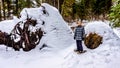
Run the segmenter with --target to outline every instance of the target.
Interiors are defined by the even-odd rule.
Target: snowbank
[[[116,33],[119,38],[120,38],[120,28],[115,28],[113,29],[115,33]]]
[[[49,5],[49,4],[44,3],[40,6],[42,7],[36,8],[26,8],[21,11],[21,16],[20,20],[25,20],[27,17],[28,14],[29,18],[31,18],[37,20],[38,23],[41,24],[41,27],[45,33],[41,40],[41,41],[38,47],[36,48],[39,48],[44,44],[53,49],[54,51],[53,47],[54,48],[57,50],[62,49],[69,46],[69,45],[73,43],[74,42],[67,42],[69,41],[73,41],[72,31],[71,30],[63,19],[58,10],[54,7]],[[45,8],[46,14],[43,14],[43,12],[44,8],[42,6],[46,7]],[[43,20],[45,22],[43,26],[42,24]]]
[[[113,39],[118,38],[118,37],[114,32],[112,28],[104,22],[100,21],[93,21],[95,22],[91,22],[85,26],[86,35],[87,34],[88,34],[92,32],[92,33],[96,33],[100,35],[105,39],[102,40]]]
[[[46,16],[40,18],[44,21],[45,21],[45,25],[44,28],[45,26],[44,30],[46,33],[44,37],[44,43],[51,47],[59,49],[63,49],[70,46],[74,41],[73,38],[72,30],[68,27],[67,23],[65,22],[60,14],[56,8],[49,5],[45,3],[41,5],[44,6],[47,12],[48,12],[48,16],[44,15]]]
[[[16,52],[11,48],[8,48],[6,52],[6,47],[2,45],[0,45],[0,53],[1,51],[0,58],[0,67],[3,68],[9,68],[7,67],[14,68],[61,68],[61,64],[62,64],[64,60],[60,54],[59,53],[60,51],[65,49],[75,42],[73,39],[73,36],[72,31],[68,26],[56,8],[49,5],[49,4],[44,3],[38,8],[26,8],[21,11],[21,16],[18,20],[18,18],[14,18],[13,20],[9,21],[4,21],[0,22],[0,30],[2,30],[4,32],[10,33],[11,31],[18,22],[23,21],[23,24],[26,20],[28,14],[28,17],[33,19],[37,20],[38,25],[34,28],[42,28],[43,32],[44,30],[44,35],[41,40],[39,45],[34,49],[29,52],[26,53],[21,50],[22,51]],[[44,6],[48,14],[43,14],[43,7],[41,6]],[[44,44],[48,45],[47,46],[41,50],[38,49]],[[29,29],[34,31],[33,27],[32,27]],[[6,63],[10,63],[8,64],[6,66]],[[23,25],[19,26],[22,27],[23,27]],[[44,20],[44,24],[43,22]]]
[[[14,27],[16,23],[12,20],[4,20],[6,21],[1,21],[0,24],[0,30],[3,32],[10,33]]]
[[[85,31],[87,35],[88,34],[92,32],[93,34],[94,32],[102,36],[103,38],[103,43],[97,48],[93,50],[87,49],[84,45],[84,49],[88,50],[87,51],[86,53],[79,55],[76,54],[72,52],[67,55],[66,61],[63,66],[63,68],[118,68],[120,65],[119,66],[120,62],[117,60],[120,60],[120,40],[118,36],[114,33],[113,29],[103,22],[101,21],[96,21],[88,23],[85,27]]]
[[[28,18],[33,18],[31,19],[37,20],[38,25],[34,27],[33,27],[28,28],[32,31],[33,31],[38,28],[41,28],[43,30],[44,34],[44,35],[41,40],[40,44],[35,48],[38,49],[43,45],[44,45],[44,44],[48,46],[49,49],[54,50],[60,50],[70,46],[74,41],[73,38],[72,30],[71,30],[63,19],[58,10],[54,7],[49,5],[50,4],[44,3],[38,8],[25,8],[21,11],[20,16],[22,16],[18,19],[19,18],[15,18],[11,21],[7,21],[9,22],[5,21],[0,23],[0,25],[2,25],[0,29],[1,30],[4,32],[10,33],[16,24],[21,21],[25,22],[28,16]],[[46,12],[46,14],[44,14],[43,10],[47,11]],[[23,26],[24,25],[19,26],[22,28]],[[69,41],[71,42],[68,42]]]

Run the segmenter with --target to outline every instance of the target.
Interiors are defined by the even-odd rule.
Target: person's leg
[[[80,40],[76,40],[77,48],[78,51],[80,51]]]
[[[79,45],[78,47],[79,44],[77,39],[76,41],[76,47],[78,48],[74,50],[75,52],[79,51]]]
[[[79,40],[79,47],[80,51],[83,51],[82,40]]]

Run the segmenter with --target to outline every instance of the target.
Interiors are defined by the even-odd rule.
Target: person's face
[[[78,25],[82,25],[82,23],[78,21],[77,23]]]

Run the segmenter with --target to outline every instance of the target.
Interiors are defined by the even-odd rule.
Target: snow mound
[[[87,52],[83,54],[81,54],[79,55],[73,52],[68,53],[67,57],[66,58],[66,62],[63,63],[63,68],[118,68],[120,65],[119,66],[120,62],[117,60],[120,60],[120,41],[119,37],[115,34],[112,28],[108,25],[101,21],[96,21],[88,23],[85,27],[85,31],[87,35],[88,34],[92,32],[93,34],[94,32],[102,36],[103,38],[103,42],[100,46],[95,49],[91,50],[92,49],[87,49],[84,44],[84,49],[88,51]]]
[[[27,18],[31,18],[38,21],[37,22],[38,24],[34,27],[30,26],[29,30],[30,29],[33,33],[35,29],[40,28],[41,28],[44,33],[44,34],[41,40],[39,45],[36,48],[37,50],[44,45],[45,45],[49,46],[46,48],[53,50],[60,50],[65,48],[72,44],[74,42],[73,38],[73,34],[72,31],[63,19],[58,10],[54,7],[46,3],[43,3],[40,7],[36,8],[25,8],[21,11],[20,15],[21,17],[19,19],[15,17],[14,18],[13,20],[9,21],[4,21],[0,23],[0,25],[3,25],[1,26],[0,27],[1,27],[0,30],[4,31],[2,32],[10,33],[14,27],[18,22],[22,21],[24,22],[21,24],[25,24],[24,23],[25,22]],[[21,28],[25,25],[23,25],[20,26]],[[46,12],[43,12],[44,11]],[[68,42],[69,41],[71,42]]]
[[[6,21],[1,21],[0,24],[0,30],[3,32],[10,33],[14,27],[16,23],[12,20],[4,20]]]
[[[37,47],[29,52],[23,52],[22,50],[18,52],[16,52],[12,49],[10,48],[6,49],[9,51],[4,50],[7,48],[4,46],[0,45],[0,53],[1,51],[0,57],[0,61],[3,61],[1,62],[0,63],[0,67],[3,68],[9,68],[7,67],[14,68],[35,68],[60,68],[61,66],[61,64],[64,60],[59,53],[59,51],[63,50],[70,46],[70,45],[74,43],[72,30],[71,30],[63,19],[62,17],[56,8],[49,5],[49,4],[44,3],[38,8],[26,8],[21,11],[21,16],[18,20],[18,18],[14,18],[13,20],[9,21],[4,21],[0,22],[0,30],[2,30],[4,32],[10,33],[11,31],[17,23],[21,21],[25,22],[27,17],[37,20],[38,25],[34,28],[43,28],[42,29],[44,32],[44,34],[41,40],[39,45],[37,45]],[[41,50],[38,49],[44,44],[48,46],[46,47]],[[43,11],[44,10],[42,6],[44,6],[47,13],[48,14],[44,14]],[[29,29],[34,31],[34,29],[32,26],[31,28]],[[10,63],[7,65],[6,67],[6,63]],[[23,27],[23,25],[20,26]],[[43,22],[44,20],[44,24]]]
[[[59,12],[58,11],[55,7],[49,5],[49,4],[44,3],[41,5],[45,7],[47,12],[48,12],[49,15],[44,17],[43,19],[41,18],[44,22],[45,20],[45,24],[44,28],[45,26],[44,30],[46,33],[46,35],[44,37],[45,40],[44,41],[45,43],[52,47],[59,48],[57,49],[61,48],[62,49],[68,47],[74,42],[73,37],[72,31],[63,19]],[[69,41],[71,42],[68,42]]]
[[[36,8],[26,8],[22,10],[20,14],[21,14],[21,16],[20,20],[26,20],[27,16],[30,18],[37,20],[37,21],[40,25],[40,29],[41,27],[44,33],[44,36],[42,38],[40,43],[38,47],[39,48],[43,45],[45,44],[46,45],[51,48],[55,48],[57,50],[61,49],[62,47],[62,49],[69,46],[69,45],[73,43],[74,42],[67,42],[69,41],[73,41],[73,37],[72,30],[71,30],[63,19],[58,10],[54,7],[46,3],[44,3],[40,6],[42,7]],[[46,14],[44,14],[43,10],[47,11],[46,12]],[[43,21],[44,23],[44,24],[42,23]]]
[[[103,37],[103,43],[105,43],[110,40],[117,41],[115,40],[119,40],[119,38],[114,32],[112,28],[104,22],[100,21],[96,21],[88,23],[85,27],[85,33],[87,34],[92,33],[96,33]],[[111,43],[112,43],[112,42],[111,41]]]

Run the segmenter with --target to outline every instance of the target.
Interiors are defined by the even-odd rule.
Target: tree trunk
[[[25,1],[27,2],[27,7],[30,8],[30,2],[31,4],[30,0]]]
[[[91,33],[89,34],[85,37],[84,42],[85,46],[90,49],[95,49],[96,48],[101,44],[102,44],[103,37],[102,37],[99,35],[95,33]]]
[[[56,1],[54,0],[53,6],[56,6]]]
[[[15,13],[18,17],[18,0],[16,0],[16,13]]]
[[[7,0],[7,6],[8,14],[7,18],[11,17],[10,16],[10,0]]]
[[[0,22],[2,19],[1,8],[2,4],[1,6],[2,3],[0,1]]]
[[[62,15],[62,5],[64,1],[65,0],[60,0],[59,2],[60,6],[59,4],[59,10]]]
[[[60,12],[60,6],[59,8],[60,5],[59,0],[58,1],[58,9]]]
[[[6,19],[5,12],[5,2],[6,1],[2,0],[3,11],[4,21]]]
[[[43,2],[43,0],[40,0],[40,4],[44,3]]]

